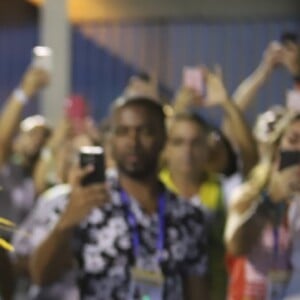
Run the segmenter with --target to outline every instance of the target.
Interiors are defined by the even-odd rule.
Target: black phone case
[[[104,155],[102,152],[101,154],[97,153],[84,153],[80,152],[80,167],[84,167],[88,165],[92,165],[94,166],[94,170],[82,179],[82,180],[81,184],[84,186],[96,183],[103,183],[105,180],[105,168]]]
[[[280,156],[280,161],[279,170],[280,170],[293,166],[300,164],[300,152],[298,151],[281,151]]]

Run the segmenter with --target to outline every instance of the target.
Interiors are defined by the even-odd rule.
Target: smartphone
[[[104,152],[102,147],[98,146],[84,146],[80,148],[79,159],[81,168],[85,167],[89,165],[93,165],[94,169],[93,171],[83,178],[81,183],[84,187],[85,186],[96,183],[103,183],[105,180],[105,167]]]
[[[187,66],[183,68],[183,86],[186,87],[193,89],[199,96],[204,97],[206,96],[206,88],[204,75],[202,70],[198,67],[189,67]]]
[[[83,96],[74,94],[74,95],[69,96],[66,100],[65,105],[65,114],[69,119],[73,120],[84,119],[89,115],[89,111],[88,104],[86,100]]]
[[[293,166],[295,166],[300,164],[300,152],[298,151],[281,151],[280,156],[280,161],[279,170],[280,170]]]
[[[300,90],[299,90],[293,89],[295,90],[290,90],[287,92],[286,105],[288,108],[289,109],[298,112],[300,112]]]
[[[65,115],[71,122],[73,129],[76,134],[79,134],[86,131],[86,121],[89,115],[89,108],[87,102],[83,96],[79,95],[72,95],[66,99],[65,108]]]
[[[32,49],[32,66],[51,72],[53,67],[52,54],[52,49],[48,47],[42,46],[37,46]]]

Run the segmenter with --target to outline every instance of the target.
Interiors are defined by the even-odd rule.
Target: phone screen
[[[300,90],[295,90],[297,89],[288,91],[287,96],[286,103],[288,108],[295,111],[300,112]]]
[[[186,87],[193,89],[199,96],[204,97],[205,97],[206,92],[205,85],[205,81],[203,73],[200,67],[184,67],[183,72],[183,86]]]
[[[96,146],[85,146],[80,148],[80,165],[82,168],[85,167],[89,165],[93,165],[94,169],[91,173],[84,177],[81,183],[84,186],[96,183],[103,183],[105,180],[105,167],[104,152],[102,147]]]
[[[65,115],[71,122],[73,129],[76,134],[79,134],[86,131],[87,117],[88,119],[89,113],[89,108],[87,102],[82,96],[78,95],[73,95],[68,98],[67,99],[65,105]]]
[[[37,46],[33,48],[32,53],[32,66],[37,67],[35,68],[40,68],[49,72],[51,72],[53,67],[52,55],[52,51],[51,48],[42,46]]]

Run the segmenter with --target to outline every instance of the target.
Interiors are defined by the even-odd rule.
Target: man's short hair
[[[135,105],[142,106],[148,109],[154,113],[156,117],[160,120],[161,124],[164,128],[165,122],[165,115],[163,107],[164,106],[155,99],[150,98],[142,96],[134,96],[130,97],[124,96],[120,96],[122,97],[117,98],[113,104],[112,109],[112,115],[113,115],[118,111],[123,108],[131,105]]]

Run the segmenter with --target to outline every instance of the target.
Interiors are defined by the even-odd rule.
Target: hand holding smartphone
[[[84,97],[80,95],[71,95],[70,97],[66,99],[65,108],[65,117],[70,120],[75,134],[79,134],[86,131],[86,124],[89,114],[89,109],[88,104]]]
[[[287,93],[286,102],[287,108],[293,111],[300,112],[300,90],[296,89],[292,89],[294,90],[289,90]]]
[[[183,86],[189,88],[193,89],[197,94],[199,96],[203,98],[205,98],[206,94],[206,86],[204,73],[202,69],[198,67],[189,67],[187,66],[183,68]]]
[[[85,146],[80,148],[79,158],[80,160],[80,167],[82,168],[92,164],[93,168],[93,171],[83,178],[83,179],[81,183],[83,186],[91,185],[89,184],[101,183],[105,182],[105,168],[104,151],[102,147],[96,146]]]
[[[51,72],[53,68],[53,62],[52,49],[48,47],[42,46],[37,46],[33,48],[32,53],[32,60],[31,64],[32,66],[37,68],[42,69],[50,73],[52,73]]]

